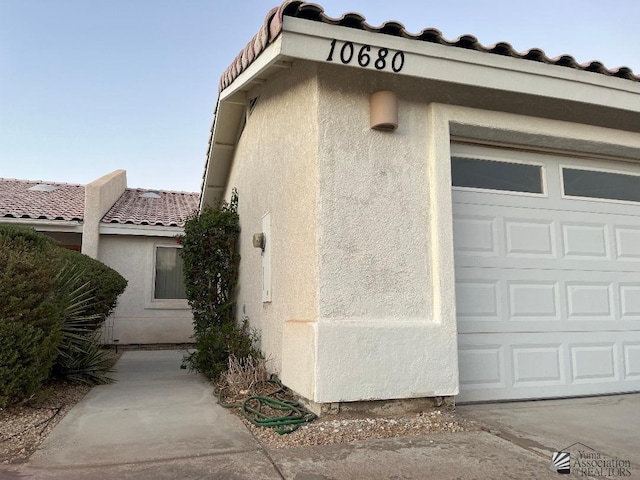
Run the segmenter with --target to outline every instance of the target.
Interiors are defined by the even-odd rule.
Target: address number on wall
[[[365,68],[371,65],[378,70],[390,70],[396,73],[400,72],[404,66],[405,56],[403,51],[396,51],[383,47],[373,47],[369,45],[355,45],[351,42],[339,42],[334,38],[330,45],[330,50],[326,61],[333,62],[335,57],[335,61],[339,61],[346,65],[356,63],[361,67]]]

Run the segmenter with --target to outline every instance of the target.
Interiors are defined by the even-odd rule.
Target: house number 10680
[[[377,70],[386,70],[389,66],[391,70],[396,73],[400,72],[403,68],[405,59],[403,51],[396,51],[391,55],[392,51],[385,47],[379,48],[368,45],[362,45],[356,53],[356,48],[352,42],[344,42],[340,48],[338,48],[338,40],[332,39],[330,51],[326,61],[333,61],[334,53],[339,54],[340,61],[344,64],[349,64],[355,59],[360,67],[367,67],[372,63]]]

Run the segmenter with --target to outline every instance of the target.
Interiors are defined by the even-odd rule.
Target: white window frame
[[[174,243],[154,243],[151,261],[151,280],[149,290],[148,299],[144,308],[153,309],[186,309],[190,308],[187,299],[156,299],[155,296],[156,272],[157,252],[159,248],[167,248],[182,249],[182,246]]]
[[[510,150],[504,150],[505,156],[500,155],[501,151],[485,147],[464,145],[459,143],[451,143],[450,157],[449,161],[451,162],[453,157],[457,157],[506,163],[522,164],[540,167],[542,193],[523,192],[517,191],[487,189],[483,188],[473,187],[452,186],[452,190],[480,193],[506,195],[514,195],[527,197],[544,198],[548,198],[549,194],[548,190],[546,164],[542,161],[531,160],[532,154]]]
[[[588,166],[583,163],[568,163],[562,162],[558,164],[559,170],[559,179],[562,199],[603,203],[613,204],[634,205],[640,205],[640,201],[624,200],[612,199],[596,197],[590,197],[569,195],[565,193],[564,169],[580,170],[596,172],[608,173],[640,177],[640,174],[636,171],[630,171],[618,168],[611,168],[599,167],[588,165]]]

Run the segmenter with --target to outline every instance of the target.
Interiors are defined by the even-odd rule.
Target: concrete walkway
[[[558,474],[549,470],[550,459],[547,451],[541,452],[501,435],[483,431],[357,442],[351,444],[289,449],[263,449],[254,439],[239,419],[217,404],[210,384],[200,376],[179,369],[183,353],[176,351],[126,351],[117,364],[117,384],[95,387],[59,424],[26,465],[0,466],[0,479],[58,479],[73,480],[98,478],[102,480],[151,479],[227,479],[324,480],[456,478],[461,479],[490,478],[513,478],[558,479]]]
[[[168,350],[164,351],[126,351],[116,364],[115,383],[93,388],[85,398],[70,411],[31,458],[26,472],[37,478],[199,478],[213,471],[230,478],[249,478],[262,479],[279,478],[276,471],[251,435],[238,418],[216,404],[211,385],[204,377],[179,369],[184,352]]]

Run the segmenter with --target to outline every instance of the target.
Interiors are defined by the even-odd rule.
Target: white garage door
[[[460,383],[459,402],[491,400],[540,398],[640,391],[640,166],[635,165],[454,145],[452,151],[453,202]]]

